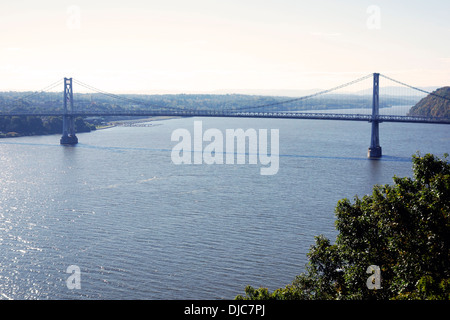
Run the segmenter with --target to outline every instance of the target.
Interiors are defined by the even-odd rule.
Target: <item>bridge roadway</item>
[[[192,117],[230,117],[253,118],[269,118],[292,119],[305,119],[328,120],[363,121],[370,122],[374,121],[383,122],[425,123],[446,124],[450,124],[450,119],[446,118],[418,116],[379,115],[374,117],[370,114],[339,114],[329,113],[297,112],[287,111],[267,112],[223,111],[207,111],[203,110],[189,111],[172,111],[151,110],[147,111],[136,111],[132,112],[128,111],[111,112],[93,111],[87,112],[83,111],[70,113],[66,114],[67,116],[78,117],[105,116],[131,116],[142,117],[165,116]],[[0,116],[37,116],[41,117],[50,116],[64,116],[63,112],[40,112],[36,113],[24,112],[0,112]]]

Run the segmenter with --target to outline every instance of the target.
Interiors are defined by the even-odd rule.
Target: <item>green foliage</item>
[[[59,134],[62,133],[62,117],[44,117],[44,118],[32,116],[22,117],[17,116],[9,117],[0,117],[0,137],[11,137],[25,135]],[[76,132],[90,132],[91,130],[95,130],[95,126],[86,122],[81,118],[77,118],[75,121]]]
[[[418,102],[418,103],[410,109],[409,115],[417,115],[439,117],[443,117],[450,118],[450,87],[444,87],[439,89],[438,89]]]
[[[360,198],[356,196],[353,203],[346,199],[340,200],[336,207],[336,227],[339,232],[334,245],[329,240],[319,235],[308,253],[309,261],[306,272],[296,277],[292,284],[269,293],[265,288],[255,289],[247,286],[244,296],[238,295],[237,299],[444,299],[450,300],[450,250],[449,246],[450,232],[450,166],[447,160],[447,153],[442,160],[430,154],[424,156],[414,155],[412,159],[414,176],[403,178],[394,177],[394,185],[374,186],[372,194]],[[369,276],[366,272],[369,265],[377,265],[381,268],[382,288],[378,290],[369,290],[365,284]]]

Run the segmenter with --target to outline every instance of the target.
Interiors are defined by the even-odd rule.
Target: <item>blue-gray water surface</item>
[[[370,136],[370,124],[365,122],[279,119],[184,118],[151,122],[151,127],[116,127],[78,135],[80,143],[74,147],[59,146],[59,135],[14,138],[0,140],[0,299],[231,299],[243,293],[246,285],[267,287],[272,290],[286,285],[305,269],[306,255],[316,236],[322,234],[334,241],[336,236],[334,209],[338,200],[371,193],[373,184],[392,184],[392,176],[412,176],[411,155],[417,152],[441,155],[450,151],[449,127],[445,125],[386,123],[380,124],[380,138],[384,157],[380,160],[366,159]],[[225,133],[226,129],[279,129],[279,172],[274,175],[260,175],[261,164],[207,164],[175,165],[171,159],[171,151],[176,143],[170,140],[174,129],[184,128],[192,132],[194,120],[202,121],[204,129],[216,128]],[[73,265],[80,267],[79,288],[69,289],[67,268]]]

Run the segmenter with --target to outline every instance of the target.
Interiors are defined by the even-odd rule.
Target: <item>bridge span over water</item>
[[[371,139],[368,154],[369,158],[380,158],[382,154],[379,138],[379,123],[384,122],[440,124],[450,124],[449,118],[392,114],[380,114],[380,73],[374,73],[346,84],[310,95],[269,103],[238,108],[226,108],[206,110],[196,109],[185,109],[170,107],[160,107],[150,106],[145,102],[129,99],[100,90],[75,80],[75,83],[105,95],[145,106],[143,110],[116,111],[76,110],[74,106],[73,91],[73,78],[64,78],[64,89],[63,96],[64,106],[62,112],[52,111],[37,111],[33,112],[21,111],[0,111],[0,116],[37,116],[41,117],[56,116],[62,117],[63,121],[62,136],[59,142],[63,145],[74,145],[78,143],[74,121],[76,117],[112,116],[129,117],[175,116],[184,117],[225,117],[295,119],[318,120],[363,121],[371,123]],[[311,110],[280,110],[281,105],[303,102],[326,95],[369,78],[373,79],[371,90],[371,100],[366,113],[326,112],[328,111],[318,112]],[[450,101],[449,98],[439,96],[421,89],[408,85],[385,76],[381,75],[388,80],[422,93],[434,95],[439,99]],[[343,101],[339,107],[346,110],[346,105]]]

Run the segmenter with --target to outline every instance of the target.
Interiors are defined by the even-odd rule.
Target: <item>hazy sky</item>
[[[39,1],[1,0],[0,8],[0,90],[38,90],[64,77],[72,77],[95,87],[112,92],[196,92],[226,89],[294,89],[329,88],[377,71],[414,86],[450,86],[450,0],[369,1],[357,0],[340,1],[322,0],[195,0],[61,1],[43,0]]]

